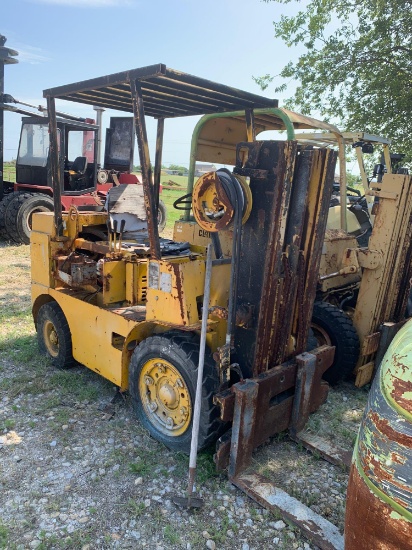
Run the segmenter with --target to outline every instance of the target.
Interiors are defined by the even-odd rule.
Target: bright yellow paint
[[[147,321],[159,321],[177,326],[194,326],[200,329],[199,320],[198,303],[202,304],[200,300],[203,295],[204,288],[205,266],[204,259],[189,261],[185,258],[168,261],[164,260],[158,261],[149,261],[146,312]]]
[[[169,436],[179,436],[187,430],[190,424],[192,416],[192,403],[188,387],[184,379],[175,366],[165,359],[156,357],[147,361],[143,366],[139,378],[138,384],[140,397],[147,419],[161,432]]]

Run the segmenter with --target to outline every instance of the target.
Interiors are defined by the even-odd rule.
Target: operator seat
[[[69,170],[69,183],[71,190],[79,190],[83,189],[87,187],[86,180],[87,158],[83,156],[80,156],[75,158]]]

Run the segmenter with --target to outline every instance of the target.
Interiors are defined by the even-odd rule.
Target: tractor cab
[[[96,187],[97,160],[95,143],[97,138],[98,126],[89,122],[80,122],[58,118],[57,125],[58,163],[62,186],[61,191],[63,195],[80,194],[94,191]],[[32,191],[34,187],[49,188],[52,192],[52,185],[50,165],[50,145],[48,121],[48,117],[23,117],[20,140],[16,164],[16,178],[20,190],[27,189]]]

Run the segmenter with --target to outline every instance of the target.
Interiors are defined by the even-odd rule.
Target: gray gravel
[[[35,368],[32,379],[25,366],[2,360],[0,365],[2,380],[0,386],[0,548],[80,548],[84,550],[102,548],[233,548],[245,550],[268,548],[299,549],[315,548],[296,530],[255,503],[228,482],[226,475],[215,475],[211,452],[199,457],[198,493],[206,503],[200,511],[190,512],[178,508],[170,501],[173,495],[184,495],[187,481],[187,457],[169,451],[148,436],[135,419],[127,398],[107,408],[114,393],[112,385],[86,369],[79,367],[58,373],[45,363]],[[254,454],[254,467],[342,529],[347,473],[310,455],[282,434]],[[343,417],[347,419],[351,439],[356,432],[364,398],[347,385],[331,393],[330,402],[310,420],[309,430],[321,430],[332,439],[340,438],[331,424],[329,406],[336,410],[340,403]]]

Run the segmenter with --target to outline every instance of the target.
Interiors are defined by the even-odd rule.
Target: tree
[[[295,0],[303,9],[293,16],[281,16],[280,20],[274,23],[276,37],[282,39],[289,47],[303,45],[305,50],[296,63],[290,62],[284,67],[279,75],[284,81],[276,88],[277,92],[286,90],[285,80],[296,79],[298,84],[294,97],[287,102],[288,106],[307,114],[318,113],[348,131],[362,130],[392,138],[392,151],[404,152],[410,162],[412,158],[412,134],[410,127],[412,96],[412,0]],[[277,77],[267,75],[256,79],[263,89]],[[265,0],[287,5],[292,0]]]
[[[183,172],[187,172],[188,169],[186,167],[179,165],[174,164],[170,164],[169,167],[170,170]]]

